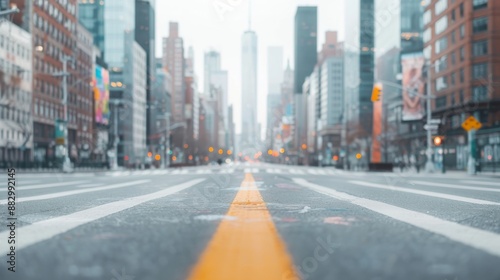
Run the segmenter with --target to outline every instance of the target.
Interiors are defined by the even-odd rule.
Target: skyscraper
[[[185,106],[186,102],[185,97],[185,70],[184,51],[183,40],[179,35],[179,25],[175,22],[169,22],[169,37],[163,39],[163,62],[164,66],[170,74],[172,78],[172,85],[171,108],[173,124],[177,123],[181,123],[185,121]],[[178,127],[171,133],[174,135],[172,141],[173,154],[180,160],[182,160],[182,156],[177,156],[182,154],[184,144],[185,141],[186,127]]]
[[[212,73],[216,71],[220,71],[221,69],[221,62],[220,53],[214,50],[205,53],[204,60],[204,94],[208,95],[210,92],[210,86]]]
[[[253,31],[249,30],[244,32],[242,39],[242,104],[241,109],[242,119],[242,135],[241,140],[247,144],[255,144],[260,138],[257,134],[257,34]]]
[[[297,8],[297,11],[295,17],[295,41],[294,45],[295,49],[295,76],[294,80],[295,84],[295,93],[302,94],[302,87],[306,77],[311,74],[317,62],[317,7],[311,6],[302,6]]]
[[[266,144],[269,148],[273,147],[274,131],[276,127],[280,123],[282,114],[281,99],[281,85],[283,81],[283,47],[273,46],[268,48],[267,53],[267,72],[268,76],[267,107],[266,136]]]
[[[372,136],[373,116],[373,106],[371,101],[371,97],[374,81],[374,27],[375,23],[374,18],[374,0],[355,0],[350,2],[346,6],[346,32],[344,49],[345,53],[344,82],[345,94],[345,106],[344,111],[348,123],[350,139],[364,140],[362,146],[358,152],[368,155],[368,139]],[[362,158],[369,161],[369,156]]]
[[[150,2],[149,0],[135,0],[136,7],[135,20],[135,39],[140,46],[146,51],[146,68],[147,72],[146,77],[147,77],[146,84],[146,97],[147,103],[152,106],[147,106],[146,131],[147,136],[146,140],[148,147],[150,144],[150,138],[152,135],[151,131],[156,124],[154,120],[152,120],[152,113],[153,108],[151,107],[156,105],[151,103],[151,92],[156,69],[155,68],[155,11],[154,2]]]
[[[105,25],[104,16],[105,6],[100,4],[100,1],[78,1],[78,9],[79,13],[78,20],[86,29],[92,33],[94,40],[94,44],[100,49],[101,53],[101,58],[105,60],[105,44],[104,46],[105,38]]]
[[[294,115],[295,120],[294,151],[298,152],[301,147],[306,144],[307,136],[306,125],[307,97],[303,94],[303,88],[306,78],[312,73],[317,61],[317,7],[313,6],[302,6],[297,8],[295,19],[294,54],[295,52],[294,92],[295,90],[294,102],[295,106]],[[298,154],[299,158],[299,164],[303,163],[303,154]]]

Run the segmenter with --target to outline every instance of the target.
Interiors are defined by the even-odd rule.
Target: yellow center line
[[[250,173],[246,173],[245,178],[226,215],[236,218],[235,220],[222,220],[216,232],[196,265],[192,271],[189,280],[207,279],[226,280],[263,280],[298,279],[294,270],[292,261],[287,252],[286,247],[279,235],[264,201],[257,188],[253,177]]]

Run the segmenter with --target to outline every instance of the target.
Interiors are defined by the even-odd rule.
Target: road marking
[[[138,180],[140,181],[135,181],[123,183],[115,184],[103,187],[98,187],[82,189],[73,190],[69,191],[59,192],[47,194],[35,196],[26,197],[22,197],[16,200],[16,202],[23,202],[40,200],[44,200],[56,198],[89,192],[106,190],[126,187],[146,183],[151,181],[149,180]],[[8,200],[0,200],[0,204],[6,204]]]
[[[136,206],[143,203],[168,196],[198,184],[204,181],[204,179],[196,179],[152,193],[135,197],[128,198],[70,214],[34,223],[30,225],[18,228],[18,233],[22,238],[22,242],[16,245],[16,250],[20,250],[35,244],[49,239],[57,235],[64,233],[77,227],[97,220],[110,215]],[[0,240],[7,240],[8,236],[11,232],[3,231],[0,234]],[[0,246],[0,255],[5,256],[8,252],[7,246]]]
[[[480,185],[491,186],[500,187],[500,184],[499,183],[491,182],[474,181],[469,181],[463,180],[461,182],[472,184]]]
[[[448,184],[444,183],[440,183],[421,181],[410,181],[413,183],[421,185],[431,186],[444,188],[461,189],[467,190],[484,191],[496,192],[500,192],[500,189],[489,188],[479,187],[470,187],[458,185]]]
[[[476,204],[485,205],[500,205],[500,203],[477,199],[459,196],[441,193],[419,190],[401,187],[395,187],[378,184],[360,181],[347,181],[350,183],[370,187],[395,191],[405,192],[410,193],[428,196],[446,199]]]
[[[244,168],[244,173],[251,173],[251,169],[249,168]]]
[[[20,191],[27,190],[39,189],[48,188],[57,187],[74,185],[83,183],[87,183],[89,181],[72,181],[68,182],[54,183],[46,184],[42,184],[29,186],[27,187],[19,186],[18,190],[22,190]],[[4,191],[8,190],[6,188],[2,188],[0,191]]]
[[[318,174],[317,170],[313,169],[307,169],[307,173],[315,175],[319,175]]]
[[[189,280],[214,279],[237,279],[241,280],[268,279],[282,279],[286,276],[293,276],[285,279],[298,279],[294,271],[292,260],[288,254],[284,243],[281,239],[272,220],[271,216],[262,197],[258,191],[253,176],[246,172],[244,180],[226,215],[235,219],[225,219],[220,222],[218,228],[198,262],[191,272]]]
[[[219,172],[222,174],[231,174],[235,172],[235,169],[224,169]]]
[[[200,169],[202,170],[197,170],[196,173],[199,174],[209,174],[213,173],[212,170],[206,169]]]
[[[259,173],[259,169],[257,168],[252,168],[252,173]]]
[[[453,222],[437,218],[433,216],[395,206],[381,202],[358,197],[344,193],[322,186],[310,183],[303,179],[293,178],[294,182],[300,185],[333,198],[351,203],[400,221],[439,235],[445,236],[451,240],[464,244],[489,253],[496,256],[500,257],[500,235],[495,233],[471,227],[466,226]]]
[[[102,184],[86,184],[82,185],[78,185],[75,187],[80,188],[86,188],[93,187],[102,186]]]
[[[189,171],[185,169],[183,170],[182,170],[178,173],[181,174],[187,174],[188,172]]]
[[[304,171],[297,169],[290,169],[290,173],[295,174],[305,174]]]
[[[271,173],[271,174],[275,173],[275,169],[271,168],[267,168],[266,170],[265,168],[266,173]]]
[[[176,169],[177,170],[173,170],[171,174],[174,175],[181,173],[180,172],[180,170]]]

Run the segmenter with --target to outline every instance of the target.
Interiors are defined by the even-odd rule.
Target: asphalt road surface
[[[456,175],[343,172],[332,169],[261,164],[187,168],[181,169],[84,173],[64,175],[15,173],[15,211],[9,211],[7,172],[1,173],[0,198],[0,279],[45,279],[58,280],[87,279],[124,280],[174,279],[268,279],[272,280],[307,279],[407,279],[438,279],[443,280],[500,279],[500,177]]]

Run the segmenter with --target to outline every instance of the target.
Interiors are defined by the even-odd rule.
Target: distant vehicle
[[[218,165],[218,163],[214,161],[211,161],[208,165],[214,166],[212,165]]]
[[[218,165],[222,165],[223,161],[222,159],[218,159],[217,161]]]

